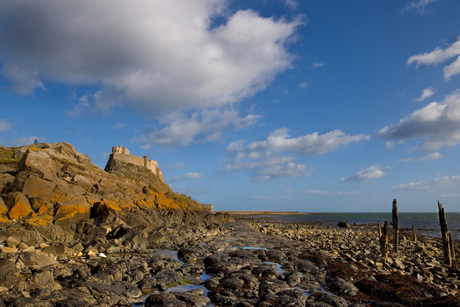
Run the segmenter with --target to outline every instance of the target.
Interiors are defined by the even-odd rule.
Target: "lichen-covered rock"
[[[8,216],[9,219],[19,220],[27,216],[33,212],[28,199],[25,195],[21,193],[16,192],[14,193],[10,193],[7,197],[8,200],[6,204],[11,206],[7,216]]]

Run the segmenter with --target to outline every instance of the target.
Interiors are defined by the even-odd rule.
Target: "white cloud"
[[[377,179],[382,177],[386,175],[387,173],[383,171],[382,170],[383,166],[379,165],[374,165],[369,167],[368,167],[351,176],[347,177],[342,177],[341,180],[343,182],[366,182],[373,179]]]
[[[286,5],[287,6],[291,8],[292,9],[297,9],[298,4],[296,0],[284,0]]]
[[[418,159],[413,159],[415,158],[410,157],[400,160],[400,162],[420,162],[437,159],[442,158],[442,155],[438,152],[434,152],[436,153],[433,153]]]
[[[226,164],[222,167],[221,172],[227,172],[239,170],[257,169],[257,176],[253,177],[253,181],[264,181],[286,177],[299,177],[308,176],[314,173],[315,169],[307,169],[306,165],[293,162],[296,157],[288,156],[282,156],[274,154],[271,152],[248,152],[241,148],[242,151],[237,153],[233,156],[222,159],[221,164]],[[231,143],[229,147],[233,146]]]
[[[178,175],[172,178],[171,181],[174,182],[186,180],[194,180],[199,179],[203,177],[203,175],[202,173],[192,172],[188,172],[190,173],[182,174]]]
[[[311,85],[309,84],[308,80],[305,80],[305,81],[301,83],[297,86],[299,86],[299,88],[303,88],[304,89],[308,87],[309,86]]]
[[[400,12],[402,13],[408,11],[414,11],[418,14],[420,15],[424,15],[426,12],[426,6],[439,0],[413,0],[413,1],[406,3]]]
[[[460,54],[460,36],[457,41],[445,49],[444,50],[438,47],[434,51],[427,53],[412,56],[407,60],[407,65],[410,65],[415,62],[418,69],[419,65],[432,65],[440,63],[445,61]],[[447,66],[443,67],[444,77],[448,81],[452,76],[460,73],[460,55],[454,62]]]
[[[325,65],[323,62],[319,62],[315,61],[312,65],[311,67],[314,68],[321,67]]]
[[[255,151],[265,151],[265,150],[277,152],[290,151],[295,152],[299,152],[304,155],[318,155],[337,150],[339,148],[353,142],[360,142],[364,140],[369,140],[370,136],[362,134],[356,135],[347,135],[343,132],[337,129],[321,135],[317,132],[292,139],[288,133],[289,129],[287,128],[282,128],[271,132],[265,141],[255,141],[246,146],[248,150]]]
[[[11,83],[11,90],[16,93],[20,95],[32,95],[37,88],[41,88],[44,90],[46,90],[42,82],[41,82],[37,71],[29,70],[31,69],[22,68],[16,65],[4,65],[2,72],[3,76]]]
[[[143,144],[145,145],[141,145],[140,148],[144,150],[148,150],[152,147],[151,146],[150,144]]]
[[[291,20],[260,17],[257,12],[249,10],[228,14],[226,0],[145,0],[133,1],[91,0],[71,1],[49,0],[0,1],[0,21],[1,62],[6,63],[4,73],[19,93],[30,94],[36,87],[43,87],[42,80],[74,85],[100,85],[101,97],[106,91],[118,93],[124,103],[142,112],[168,112],[191,108],[215,108],[239,101],[264,89],[273,79],[277,73],[290,68],[295,56],[288,51],[287,44],[295,39],[296,28],[306,23],[301,15]],[[97,106],[101,111],[112,108],[110,100],[99,100],[104,106]],[[225,22],[213,28],[214,18],[225,18]],[[287,1],[291,6],[296,2]]]
[[[120,123],[118,123],[112,126],[113,131],[114,130],[120,130],[124,128],[125,126],[126,128],[126,124]]]
[[[23,137],[13,140],[13,144],[18,147],[33,144],[36,139],[39,143],[47,141],[43,138],[42,138],[35,136],[31,136],[27,137],[23,136]]]
[[[288,177],[297,177],[308,176],[315,172],[309,168],[308,170],[306,165],[292,162],[288,162],[288,163],[280,165],[281,164],[272,165],[257,172],[258,176],[254,178],[254,181],[264,181],[281,178]]]
[[[338,129],[321,135],[317,132],[295,138],[291,138],[288,134],[288,128],[283,128],[271,132],[265,141],[255,141],[245,145],[246,141],[240,140],[229,144],[227,150],[235,153],[234,156],[227,157],[220,162],[226,165],[220,170],[224,172],[236,170],[258,169],[255,181],[262,181],[285,177],[295,177],[308,176],[314,173],[315,169],[307,169],[306,165],[293,162],[297,159],[293,156],[288,156],[278,155],[279,152],[298,152],[304,155],[318,155],[333,151],[352,142],[358,142],[371,138],[366,135],[347,135]]]
[[[302,194],[309,195],[328,196],[352,196],[361,195],[364,193],[360,191],[337,191],[317,190],[305,190],[307,191],[303,191]]]
[[[5,120],[0,119],[0,132],[4,132],[8,131],[11,127],[11,125]]]
[[[392,188],[394,190],[402,192],[414,192],[431,191],[435,191],[455,189],[458,190],[460,187],[460,176],[446,176],[441,178],[437,178],[431,181],[427,182],[421,181],[404,184],[401,184]]]
[[[183,168],[185,165],[185,163],[181,162],[183,163],[178,163],[180,162],[172,164],[171,163],[170,168],[175,169]]]
[[[276,190],[281,191],[285,193],[296,193],[297,191],[298,190],[288,187],[282,187]]]
[[[150,131],[145,132],[143,136],[133,139],[134,142],[140,142],[146,144],[176,145],[187,146],[193,144],[203,144],[209,142],[217,141],[222,138],[224,130],[229,129],[239,130],[255,124],[261,116],[250,114],[241,118],[237,109],[231,107],[220,109],[207,109],[196,111],[189,115],[182,113],[171,114],[160,119],[160,122],[164,127],[160,129],[155,128]]]
[[[460,88],[451,94],[445,97],[444,101],[439,103],[433,102],[421,109],[416,110],[408,117],[401,119],[398,124],[384,127],[377,134],[377,136],[387,140],[402,140],[418,138],[424,138],[424,142],[419,149],[425,151],[432,151],[437,150],[445,146],[454,146],[460,144]]]
[[[388,141],[387,141],[385,146],[387,149],[391,149],[395,147],[394,142]]]
[[[433,96],[436,91],[437,90],[431,87],[425,88],[422,92],[421,96],[418,98],[413,100],[420,102],[427,98]]]

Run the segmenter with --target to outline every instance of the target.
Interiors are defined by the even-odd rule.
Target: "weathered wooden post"
[[[382,235],[381,225],[379,221],[378,224],[378,231],[379,241]]]
[[[388,223],[389,222],[385,221],[382,231],[382,235],[380,238],[380,247],[382,255],[384,258],[386,260],[388,256]]]
[[[443,259],[444,263],[450,265],[448,266],[452,266],[452,257],[449,237],[450,233],[448,231],[444,208],[443,208],[441,203],[438,200],[438,209],[439,219],[441,230],[442,239],[443,247]]]
[[[451,256],[452,261],[454,261],[456,259],[455,248],[454,241],[452,236],[450,232],[449,233],[449,242],[450,246]]]
[[[412,225],[413,236],[413,240],[416,244],[417,241],[416,232],[415,226],[413,225]]]
[[[392,220],[394,232],[394,252],[396,253],[398,252],[399,240],[399,231],[398,216],[398,212],[397,203],[396,199],[394,199],[393,204],[392,216]]]

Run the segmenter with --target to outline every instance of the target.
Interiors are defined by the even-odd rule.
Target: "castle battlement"
[[[161,171],[158,167],[158,162],[153,160],[149,160],[147,155],[143,157],[132,155],[130,155],[130,151],[126,147],[119,146],[115,147],[112,147],[112,153],[109,160],[116,160],[144,167],[151,171],[156,175],[164,182],[164,176]]]

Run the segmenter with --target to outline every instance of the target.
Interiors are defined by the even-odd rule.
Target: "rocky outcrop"
[[[140,210],[202,210],[201,204],[193,201],[183,201],[160,179],[152,173],[141,167],[127,163],[115,163],[105,172],[90,162],[89,157],[76,151],[72,145],[63,142],[50,144],[43,143],[19,148],[1,148],[6,158],[0,160],[2,180],[0,180],[0,189],[2,198],[0,205],[1,222],[21,221],[26,224],[37,226],[52,223],[66,229],[74,229],[79,222],[86,219],[92,218],[91,212],[98,212],[103,208],[109,209],[121,215],[130,212]],[[11,167],[16,158],[17,169]],[[95,205],[99,210],[91,210]]]
[[[0,246],[3,252],[15,252],[35,248],[51,254],[73,255],[80,253],[93,253],[139,251],[155,247],[173,247],[182,242],[210,230],[218,230],[220,222],[231,218],[223,215],[212,215],[199,211],[203,206],[187,196],[177,195],[161,180],[145,168],[130,164],[117,164],[105,171],[94,165],[86,155],[77,152],[72,145],[63,142],[50,144],[43,143],[19,148],[0,148],[0,167],[4,180],[0,181],[0,230],[5,233],[5,238],[14,237],[23,246]]]

